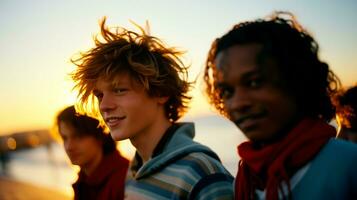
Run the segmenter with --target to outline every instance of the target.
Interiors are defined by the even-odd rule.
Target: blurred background
[[[0,144],[1,176],[9,180],[15,180],[57,191],[68,196],[72,195],[71,184],[76,178],[76,169],[70,165],[60,143],[54,142],[48,133],[53,124],[54,118],[58,111],[76,102],[76,93],[72,90],[73,84],[68,74],[75,69],[69,59],[82,51],[90,49],[93,45],[93,38],[99,31],[98,22],[103,16],[107,16],[107,25],[112,26],[122,26],[137,31],[131,21],[143,26],[149,21],[151,34],[158,37],[170,46],[174,46],[186,51],[184,62],[191,65],[189,77],[192,81],[197,79],[197,84],[192,92],[193,100],[189,111],[182,121],[196,121],[197,140],[207,145],[217,152],[228,170],[235,176],[238,159],[235,147],[244,140],[244,136],[232,123],[221,117],[209,107],[203,94],[202,73],[207,53],[213,40],[227,32],[234,24],[247,20],[252,20],[270,15],[274,11],[286,10],[294,13],[299,21],[315,38],[320,46],[320,56],[340,78],[345,87],[356,83],[357,71],[357,1],[353,0],[340,1],[336,0],[252,0],[248,1],[240,0],[203,1],[193,0],[157,0],[151,1],[137,0],[133,1],[115,0],[51,0],[0,0]],[[129,141],[122,141],[118,147],[128,159],[133,155],[134,151]]]

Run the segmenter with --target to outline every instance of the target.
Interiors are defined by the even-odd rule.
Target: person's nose
[[[99,103],[99,108],[102,114],[103,113],[110,112],[110,111],[115,109],[116,107],[116,100],[114,96],[109,94],[103,94],[103,96],[100,102]]]
[[[234,91],[233,95],[225,102],[225,106],[228,113],[236,113],[243,114],[247,112],[251,109],[252,105],[252,102],[250,97],[249,92],[246,91],[246,89],[240,88],[235,88]]]

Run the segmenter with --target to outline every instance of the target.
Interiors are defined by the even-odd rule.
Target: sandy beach
[[[46,188],[41,187],[32,185],[31,184],[19,182],[5,177],[0,177],[0,200],[46,200],[50,199],[55,200],[67,200],[71,199],[71,198],[60,192]]]

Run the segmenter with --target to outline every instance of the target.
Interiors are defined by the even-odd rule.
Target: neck
[[[95,170],[99,165],[102,160],[103,156],[103,153],[102,152],[97,154],[99,155],[97,156],[90,161],[90,162],[83,166],[81,166],[81,168],[86,176],[90,176]]]
[[[277,143],[280,141],[284,140],[284,138],[288,136],[293,129],[300,123],[303,118],[299,118],[298,115],[296,118],[292,119],[290,123],[288,123],[284,128],[283,126],[279,132],[278,132],[272,137],[263,141],[254,141],[255,148],[259,149],[272,144]]]
[[[161,120],[156,120],[155,123],[145,129],[145,133],[138,134],[139,136],[134,138],[130,138],[130,140],[132,144],[136,149],[143,161],[143,163],[147,162],[151,157],[155,148],[164,134],[167,129],[172,125],[170,121],[169,121],[166,117]]]

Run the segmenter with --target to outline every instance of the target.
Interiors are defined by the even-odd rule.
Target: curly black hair
[[[236,25],[227,33],[213,42],[206,61],[204,79],[206,87],[206,92],[212,105],[220,112],[225,114],[223,101],[219,94],[219,90],[216,86],[216,76],[217,70],[215,64],[215,60],[218,53],[235,45],[254,44],[261,44],[263,48],[261,54],[265,57],[272,57],[276,62],[281,75],[281,81],[285,83],[282,88],[296,98],[299,110],[303,116],[317,117],[329,122],[335,115],[335,108],[331,101],[331,96],[339,90],[341,84],[339,79],[329,68],[328,64],[320,60],[318,55],[319,47],[317,43],[309,33],[299,24],[291,13],[285,12],[275,12],[272,16],[267,19],[261,19],[240,23]]]

